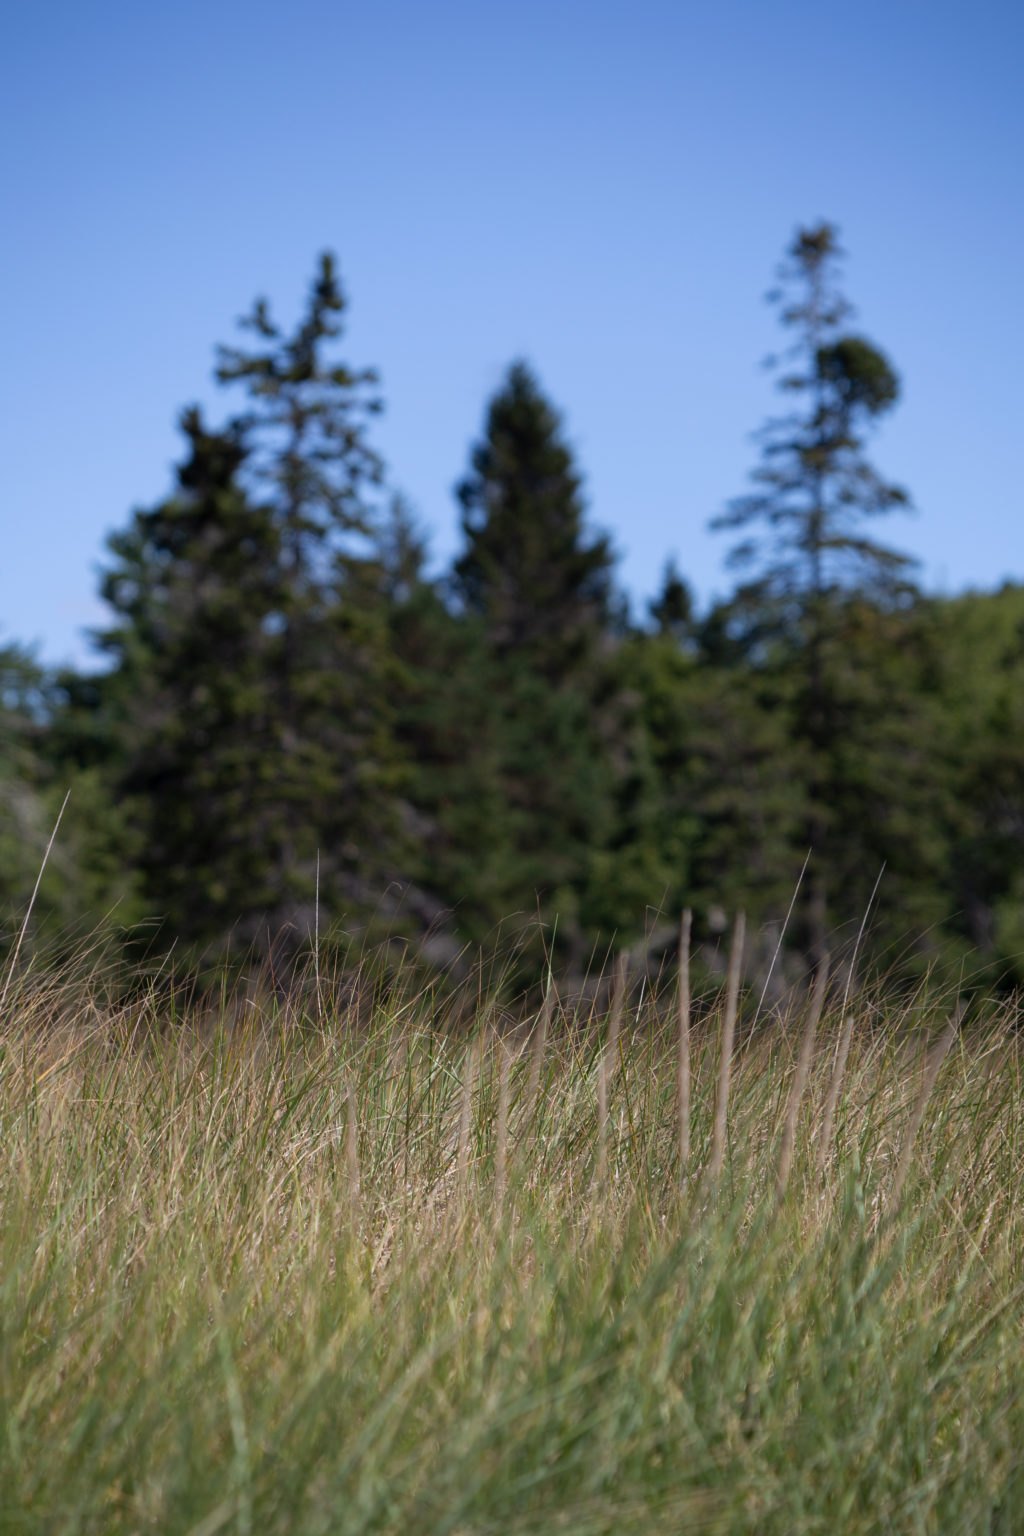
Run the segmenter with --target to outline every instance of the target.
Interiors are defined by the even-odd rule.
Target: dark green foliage
[[[692,638],[696,617],[692,592],[679,572],[674,561],[669,561],[665,566],[660,594],[649,605],[650,614],[660,633],[671,636],[683,645]]]
[[[109,541],[116,563],[104,579],[104,595],[122,622],[101,638],[116,664],[107,689],[131,706],[118,785],[133,802],[144,837],[141,857],[148,895],[175,934],[187,939],[207,936],[216,918],[227,928],[251,914],[269,914],[278,906],[290,859],[289,810],[302,785],[304,765],[296,751],[283,751],[277,708],[284,686],[282,630],[290,604],[280,558],[280,538],[269,507],[252,507],[236,479],[245,455],[239,431],[211,435],[195,411],[182,418],[190,452],[179,472],[179,494],[152,511],[137,513],[130,528]]]
[[[369,438],[377,377],[333,358],[346,305],[331,257],[323,257],[295,332],[282,332],[262,300],[243,323],[251,347],[220,348],[218,379],[246,393],[242,411],[219,427],[184,411],[185,450],[172,494],[112,537],[103,588],[113,619],[99,639],[109,670],[51,678],[14,648],[0,653],[0,883],[6,939],[17,929],[65,791],[72,794],[40,893],[26,955],[44,926],[93,924],[105,911],[162,920],[161,942],[189,949],[301,949],[317,917],[361,943],[385,929],[417,944],[427,964],[456,965],[464,943],[491,945],[497,932],[522,951],[508,978],[534,981],[552,957],[580,980],[593,951],[628,943],[690,905],[696,945],[711,955],[735,908],[747,909],[755,966],[771,954],[809,851],[810,861],[779,973],[802,976],[807,955],[851,938],[872,902],[867,951],[910,972],[963,963],[973,946],[993,979],[1024,979],[1024,599],[1020,590],[926,601],[910,585],[910,561],[869,536],[870,520],[908,502],[865,458],[866,434],[898,399],[898,379],[884,353],[848,328],[849,308],[836,283],[836,231],[826,224],[796,236],[775,300],[794,341],[778,376],[791,410],[764,427],[753,489],[717,521],[742,535],[732,559],[744,575],[733,596],[700,614],[677,566],[668,564],[646,628],[632,626],[614,589],[610,541],[588,529],[581,477],[558,416],[526,364],[515,364],[492,400],[459,495],[465,544],[450,573],[428,575],[425,544],[400,497],[383,514],[374,499],[383,469]]]
[[[176,937],[223,942],[232,929],[244,941],[301,943],[313,921],[318,872],[325,918],[335,916],[365,881],[383,878],[396,756],[389,730],[381,639],[383,621],[368,608],[353,538],[371,526],[362,490],[379,476],[379,462],[365,440],[363,386],[370,376],[327,363],[322,349],[339,331],[332,317],[344,308],[330,259],[325,256],[296,335],[283,338],[261,302],[247,323],[265,346],[254,353],[223,349],[220,378],[246,384],[252,408],[222,431],[209,431],[196,410],[182,417],[188,448],[175,495],[110,540],[115,563],[104,578],[104,594],[120,620],[101,640],[116,664],[106,691],[130,707],[119,775],[120,789],[134,804],[143,838],[142,866],[149,898]]]
[[[898,399],[899,383],[885,356],[865,339],[841,333],[840,327],[851,311],[836,287],[835,267],[841,255],[834,229],[827,224],[798,234],[780,274],[785,287],[771,297],[781,306],[781,322],[797,331],[797,341],[784,360],[789,366],[778,381],[781,391],[799,398],[799,408],[766,424],[760,433],[762,463],[752,474],[757,490],[734,501],[712,526],[723,529],[761,528],[761,536],[747,537],[732,550],[731,563],[740,568],[758,565],[761,573],[740,590],[744,602],[772,607],[780,624],[803,626],[809,643],[827,620],[827,601],[842,588],[903,597],[911,560],[868,538],[862,529],[863,519],[908,504],[906,491],[884,480],[863,456],[864,432]]]
[[[877,877],[885,868],[871,920],[875,946],[885,945],[908,966],[925,966],[935,959],[939,948],[932,931],[949,913],[943,896],[947,851],[945,832],[949,793],[941,726],[942,705],[933,697],[932,682],[938,662],[936,632],[920,604],[894,605],[862,591],[846,594],[832,604],[821,648],[821,671],[825,681],[827,734],[819,745],[810,740],[803,711],[795,720],[797,735],[815,755],[804,783],[811,806],[810,824],[820,826],[823,836],[812,861],[829,889],[829,923],[851,935],[866,911]],[[807,686],[799,671],[806,659],[799,654],[792,662],[799,690]]]
[[[610,669],[609,702],[613,704],[612,729],[603,746],[614,768],[611,824],[603,846],[594,849],[584,909],[589,922],[600,931],[632,935],[649,909],[670,919],[692,898],[693,848],[699,816],[689,776],[692,765],[688,749],[694,664],[673,635],[633,632],[618,646]]]
[[[111,802],[100,773],[92,764],[81,766],[62,761],[52,723],[60,710],[61,690],[52,677],[25,652],[13,646],[0,649],[0,952],[7,948],[24,921],[55,825],[67,796],[59,831],[42,876],[22,955],[31,955],[36,936],[48,928],[50,948],[83,945],[108,914],[119,924],[130,924],[139,914],[130,859],[135,849],[121,814]]]
[[[609,878],[622,831],[621,816],[631,777],[625,712],[614,681],[612,554],[606,537],[587,534],[579,473],[562,435],[560,420],[526,365],[517,362],[488,408],[484,440],[473,449],[471,472],[458,488],[466,546],[454,568],[454,585],[475,650],[472,685],[479,703],[472,717],[480,735],[469,751],[481,767],[485,799],[502,807],[479,849],[495,921],[517,909],[557,927],[562,955],[573,965],[583,965],[592,923],[607,928],[636,926],[646,899],[618,868],[617,885]]]
[[[241,325],[258,339],[256,350],[220,346],[217,377],[223,384],[242,383],[251,399],[250,411],[238,422],[249,445],[252,468],[268,488],[296,575],[310,564],[310,549],[324,544],[336,552],[338,533],[368,528],[365,488],[381,482],[383,463],[366,438],[366,420],[383,409],[373,390],[378,381],[375,370],[356,370],[327,358],[323,348],[342,334],[341,318],[347,306],[331,253],[322,254],[304,317],[292,337],[285,336],[272,318],[267,301],[261,298]]]
[[[1024,979],[1024,588],[1007,584],[999,592],[931,602],[928,609],[938,656],[934,688],[942,703],[938,714],[946,778],[950,857],[948,900],[953,929],[990,960],[994,976],[1020,985]]]
[[[504,386],[490,403],[484,440],[473,450],[471,474],[458,487],[466,549],[455,565],[455,584],[468,612],[482,618],[489,646],[498,656],[526,659],[532,669],[556,680],[586,662],[609,619],[612,555],[606,537],[585,538],[580,480],[561,434],[560,422],[525,363],[511,367]]]
[[[864,432],[898,397],[898,381],[886,358],[872,344],[841,329],[851,310],[837,286],[835,269],[841,255],[834,228],[827,224],[798,233],[780,273],[782,288],[772,296],[796,338],[779,381],[780,389],[798,399],[796,409],[761,430],[762,462],[753,475],[757,490],[733,502],[713,527],[754,531],[733,548],[731,563],[757,572],[740,587],[732,604],[733,623],[746,631],[749,658],[769,671],[781,666],[795,678],[792,721],[794,764],[803,781],[805,804],[801,841],[812,851],[804,913],[804,938],[813,950],[823,951],[829,928],[854,914],[828,902],[828,893],[847,889],[842,878],[844,817],[850,785],[845,766],[867,712],[877,729],[876,703],[891,706],[859,673],[869,663],[864,651],[849,649],[847,623],[850,597],[862,597],[877,610],[898,610],[912,596],[907,577],[911,561],[867,536],[863,520],[907,504],[906,492],[884,480],[864,457]]]
[[[45,795],[45,766],[40,756],[45,704],[45,683],[43,673],[26,653],[12,646],[0,649],[0,889],[6,922],[15,922],[17,910],[27,904],[53,822]]]

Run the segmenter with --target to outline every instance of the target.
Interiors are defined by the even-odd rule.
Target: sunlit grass
[[[826,997],[802,1094],[792,1094],[806,1011],[747,1029],[741,999],[719,1169],[714,1168],[722,1002],[694,1004],[687,1164],[680,1164],[677,1016],[669,996],[600,1013],[551,1007],[542,1052],[529,1028],[499,1031],[488,1008],[470,1031],[445,1029],[426,994],[396,995],[355,1019],[327,986],[301,1009],[225,998],[217,1009],[180,1009],[165,993],[119,1008],[92,1003],[87,984],[51,981],[14,988],[0,1044],[0,1530],[31,1532],[746,1532],[1002,1532],[1024,1529],[1022,1052],[1008,1011],[976,1005],[953,1037],[953,998],[887,1011],[884,998],[856,998],[852,1041],[827,1142],[822,1139],[844,1021],[839,998]]]

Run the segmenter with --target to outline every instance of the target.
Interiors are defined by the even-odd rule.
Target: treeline
[[[345,302],[332,258],[322,257],[300,324],[288,334],[259,301],[238,346],[219,349],[217,377],[241,404],[220,426],[192,407],[180,418],[185,445],[172,494],[112,537],[101,590],[111,612],[97,671],[48,674],[16,647],[0,653],[0,888],[8,947],[24,914],[60,804],[71,791],[33,913],[32,936],[82,934],[111,916],[134,944],[206,957],[254,949],[282,960],[308,947],[311,932],[404,937],[428,964],[450,966],[464,947],[520,934],[526,962],[583,971],[596,947],[632,942],[691,906],[698,939],[710,943],[742,905],[765,967],[784,927],[793,966],[851,939],[869,912],[867,951],[909,973],[968,962],[1014,984],[1024,970],[1024,587],[945,600],[919,591],[909,562],[872,536],[876,518],[908,501],[866,459],[865,437],[898,397],[898,378],[883,353],[849,328],[834,230],[826,225],[797,234],[774,296],[791,343],[777,366],[788,411],[765,426],[751,488],[717,520],[735,536],[736,591],[701,613],[675,567],[643,616],[634,615],[616,585],[613,549],[588,523],[579,469],[535,373],[516,362],[493,400],[458,493],[463,546],[450,571],[431,575],[424,540],[372,445],[378,379],[337,359]]]

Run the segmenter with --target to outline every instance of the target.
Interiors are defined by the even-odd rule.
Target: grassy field
[[[3,1533],[418,1533],[935,1532],[1024,1532],[1024,1094],[1015,1015],[975,1001],[959,1029],[953,998],[922,996],[891,1010],[881,997],[818,996],[785,1019],[752,1024],[756,998],[706,996],[688,1016],[668,996],[569,1014],[554,1003],[532,1029],[504,1032],[487,1006],[469,1033],[445,1030],[426,995],[394,996],[355,1019],[327,993],[304,1013],[265,1002],[180,1013],[165,996],[118,1009],[94,1003],[86,985],[41,981],[12,987],[0,1041],[0,1523]]]

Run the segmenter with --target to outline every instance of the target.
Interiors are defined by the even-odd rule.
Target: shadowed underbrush
[[[620,985],[604,1013],[565,1012],[552,997],[530,1028],[502,1033],[486,1007],[469,1033],[440,1030],[425,993],[392,1000],[357,1022],[323,998],[308,1013],[254,1002],[168,1017],[167,998],[111,1010],[79,986],[20,985],[0,1041],[0,1529],[13,1532],[475,1533],[1024,1531],[1021,1049],[1010,1010],[977,1005],[963,1022],[948,997],[889,1012],[880,996],[844,1008],[820,989],[787,1018],[748,1028],[736,978],[690,1028],[687,1010],[648,999],[628,1008]]]

